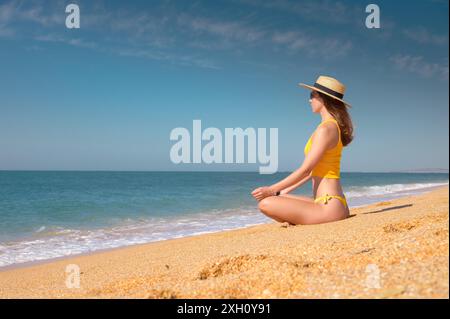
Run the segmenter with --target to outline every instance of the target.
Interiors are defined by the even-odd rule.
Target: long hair
[[[316,91],[322,99],[323,102],[327,110],[337,121],[340,128],[341,134],[341,139],[343,146],[346,146],[352,142],[353,138],[353,124],[350,115],[347,110],[347,108],[344,103],[340,101],[330,97],[329,96]]]

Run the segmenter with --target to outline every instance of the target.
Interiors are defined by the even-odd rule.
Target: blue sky
[[[279,170],[293,170],[302,163],[304,145],[321,118],[310,111],[308,100],[309,92],[296,86],[300,82],[313,83],[319,74],[334,76],[347,85],[346,99],[352,104],[351,114],[355,128],[355,139],[344,151],[340,170],[372,172],[427,168],[448,168],[449,148],[448,1],[431,0],[411,1],[376,1],[381,11],[381,29],[368,29],[364,26],[366,1],[258,1],[254,0],[202,1],[41,1],[0,0],[0,169],[141,170],[257,170],[260,164],[220,165],[193,164],[175,165],[170,161],[169,152],[174,142],[169,140],[170,131],[179,126],[192,130],[193,119],[201,119],[203,127],[279,128]],[[81,12],[81,29],[65,28],[65,8],[70,2],[79,4]]]

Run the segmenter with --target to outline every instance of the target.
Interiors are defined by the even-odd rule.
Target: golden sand
[[[321,225],[295,226],[273,223],[236,230],[151,243],[80,256],[22,268],[0,271],[0,298],[7,298],[449,298],[449,187],[445,186],[428,193],[379,203],[351,210],[352,217],[345,220]],[[80,288],[66,288],[66,267],[69,263],[80,266]]]

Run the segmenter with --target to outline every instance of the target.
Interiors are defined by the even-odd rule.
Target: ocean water
[[[264,223],[270,220],[258,211],[256,202],[250,194],[254,188],[273,183],[285,177],[288,173],[269,175],[247,172],[118,172],[40,171],[0,171],[0,267],[27,262],[90,252],[98,250],[243,227]],[[341,173],[341,181],[350,207],[356,207],[376,202],[429,191],[449,183],[449,173]],[[312,186],[310,181],[294,193],[312,197]]]

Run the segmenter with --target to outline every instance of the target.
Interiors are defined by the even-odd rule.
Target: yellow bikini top
[[[317,176],[327,178],[332,178],[336,179],[340,178],[340,163],[343,146],[341,139],[341,132],[338,123],[335,119],[328,119],[319,124],[317,127],[319,127],[323,124],[329,121],[335,122],[338,128],[339,134],[339,139],[337,144],[334,148],[327,150],[319,162],[312,171],[312,176]],[[311,148],[312,142],[313,133],[309,139],[304,149],[305,156],[308,154]]]

